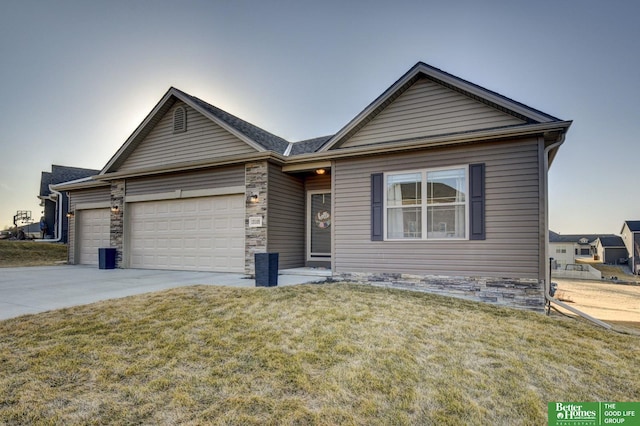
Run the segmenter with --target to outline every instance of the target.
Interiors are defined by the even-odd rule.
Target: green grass
[[[640,401],[640,338],[599,329],[578,321],[425,294],[346,284],[329,284],[274,288],[237,289],[205,286],[189,287],[13,319],[0,322],[0,424],[232,424],[255,425],[333,424],[535,425],[546,424],[548,401]]]
[[[67,247],[65,244],[53,243],[40,243],[24,241],[14,241],[0,240],[0,267],[42,266],[48,265],[52,265],[63,262],[67,260]]]

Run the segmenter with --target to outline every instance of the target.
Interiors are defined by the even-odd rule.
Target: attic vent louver
[[[187,128],[187,124],[186,121],[187,117],[186,115],[186,111],[184,107],[180,106],[174,110],[173,119],[173,133],[177,133],[186,132]]]

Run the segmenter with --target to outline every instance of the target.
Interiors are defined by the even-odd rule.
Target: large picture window
[[[386,239],[467,239],[468,188],[467,167],[458,168],[426,170],[412,172],[390,173],[385,174],[386,193],[385,198]]]

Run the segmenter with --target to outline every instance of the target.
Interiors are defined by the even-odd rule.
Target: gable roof
[[[525,124],[509,126],[507,127],[521,127],[533,124],[554,123],[563,123],[566,130],[571,123],[562,120],[475,84],[421,62],[419,62],[406,73],[370,104],[359,114],[324,144],[318,151],[326,151],[343,143],[361,129],[417,81],[421,78],[427,78],[449,89],[464,95],[522,120]]]
[[[598,238],[617,237],[612,234],[568,234],[564,235],[549,231],[549,243],[568,243],[583,244],[579,241],[585,238],[588,240],[588,243],[594,243]]]
[[[603,236],[598,238],[599,242],[600,240],[600,245],[604,247],[612,248],[621,247],[619,248],[625,247],[622,237],[614,235],[610,235],[612,236]]]
[[[52,172],[43,172],[42,171],[39,196],[48,196],[51,192],[48,186],[84,178],[98,174],[100,170],[64,166],[56,165],[52,165]]]
[[[74,186],[90,187],[92,179],[98,185],[114,178],[152,173],[162,173],[248,161],[267,157],[275,161],[300,164],[307,162],[377,153],[382,154],[393,151],[467,143],[504,138],[516,138],[526,136],[544,136],[546,143],[556,143],[549,153],[549,165],[553,159],[572,121],[562,120],[419,61],[392,85],[336,134],[295,142],[289,142],[202,100],[173,87],[168,90],[143,121],[111,158],[95,178],[80,182],[73,182]],[[342,149],[338,152],[330,149],[339,146],[380,114],[388,106],[404,93],[411,94],[410,89],[418,82],[427,82],[431,85],[438,85],[441,90],[454,92],[483,107],[493,109],[500,115],[504,114],[507,120],[486,122],[484,127],[456,127],[448,128],[449,133],[418,134],[383,141],[374,145],[364,144]],[[131,159],[131,155],[176,104],[182,102],[194,111],[237,138],[239,144],[246,143],[249,148],[236,155],[198,161],[190,159],[156,167],[136,168],[125,170],[123,166]]]
[[[178,89],[171,87],[139,126],[101,170],[99,174],[104,174],[112,171],[122,164],[127,157],[150,132],[171,107],[179,100],[183,102],[247,144],[251,146],[259,152],[272,151],[283,154],[289,145],[287,141],[212,105],[196,97],[190,95]]]
[[[284,154],[291,156],[301,154],[312,153],[317,151],[328,140],[334,136],[333,135],[326,136],[290,143],[290,149]]]
[[[640,220],[628,220],[623,223],[627,225],[627,226],[631,232],[640,232]],[[624,230],[624,226],[623,224],[623,228]]]

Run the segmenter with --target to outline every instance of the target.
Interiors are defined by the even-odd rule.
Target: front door
[[[331,193],[324,191],[309,191],[307,197],[307,260],[318,262],[331,262],[331,230],[332,220]]]

